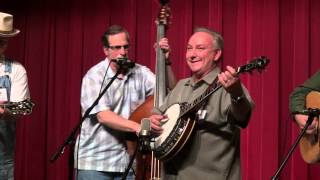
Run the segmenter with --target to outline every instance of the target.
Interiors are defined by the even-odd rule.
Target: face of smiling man
[[[216,65],[216,63],[219,59],[221,55],[221,49],[216,49],[216,43],[211,34],[210,34],[206,32],[195,32],[190,38],[188,42],[186,54],[186,60],[189,67],[196,79],[199,80],[201,79],[213,69]]]

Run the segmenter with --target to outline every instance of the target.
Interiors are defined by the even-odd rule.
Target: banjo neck
[[[193,111],[197,110],[197,108],[201,107],[207,98],[212,94],[222,87],[222,85],[215,79],[213,83],[207,88],[205,92],[198,97],[190,104],[187,103],[183,104],[183,109],[182,109],[180,114],[179,117],[180,118]],[[256,69],[259,71],[260,71],[265,68],[265,66],[269,63],[269,59],[268,58],[264,56],[260,56],[260,57],[254,59],[250,61],[250,63],[244,65],[237,68],[236,73],[239,74],[246,72],[251,72]]]
[[[164,161],[171,159],[177,155],[184,146],[188,140],[192,133],[196,123],[192,116],[198,111],[210,96],[223,86],[216,80],[199,96],[191,103],[184,102],[180,103],[173,104],[166,109],[165,113],[168,117],[166,121],[161,125],[164,129],[163,133],[155,139],[155,146],[154,153],[157,158]],[[240,67],[237,69],[237,73],[246,72],[250,72],[255,69],[258,69],[258,71],[263,70],[268,63],[269,63],[269,59],[263,56],[255,59],[248,64]]]

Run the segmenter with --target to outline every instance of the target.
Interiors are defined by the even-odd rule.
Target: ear
[[[107,47],[103,47],[103,51],[106,56],[109,56],[109,52]]]
[[[222,50],[221,49],[217,49],[214,57],[214,61],[218,61],[220,58],[222,54]]]

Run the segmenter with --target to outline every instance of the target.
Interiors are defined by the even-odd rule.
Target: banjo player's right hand
[[[152,115],[149,117],[151,122],[151,129],[152,133],[156,134],[154,135],[159,135],[163,132],[163,128],[161,126],[161,120],[167,118],[165,115],[159,115],[156,114]]]
[[[303,129],[308,119],[308,116],[303,114],[296,114],[295,113],[294,118],[298,125],[300,129]],[[315,118],[312,123],[308,128],[306,132],[308,134],[314,134],[316,131],[318,126],[319,120],[316,118]]]

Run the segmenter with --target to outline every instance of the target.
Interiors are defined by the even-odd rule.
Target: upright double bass
[[[129,118],[130,119],[140,123],[141,119],[151,116],[151,112],[154,107],[159,108],[163,103],[166,96],[167,89],[166,86],[167,82],[166,78],[166,68],[165,55],[159,46],[157,46],[156,53],[156,84],[155,91],[154,95],[147,98],[145,102],[141,105],[133,112]],[[160,169],[161,163],[156,158],[152,151],[151,154],[137,154],[136,163],[137,161],[136,176],[136,180],[156,180],[160,179]],[[168,5],[169,0],[160,0],[161,7],[158,16],[157,23],[157,44],[164,36],[165,38],[165,33],[169,23],[170,13],[170,9]],[[132,149],[137,145],[128,145],[132,154]]]

